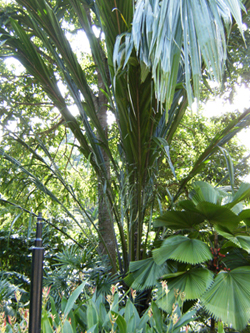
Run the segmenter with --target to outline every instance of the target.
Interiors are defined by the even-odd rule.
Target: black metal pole
[[[29,324],[29,333],[41,333],[41,321],[42,299],[42,290],[43,268],[43,263],[44,249],[42,246],[42,217],[41,213],[38,214],[37,223],[35,246],[32,250],[32,271],[31,280],[30,301]]]

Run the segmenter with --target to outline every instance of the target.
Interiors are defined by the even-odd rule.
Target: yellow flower
[[[113,302],[113,296],[111,295],[107,295],[106,298],[107,302],[111,305]]]
[[[167,282],[168,281],[165,280],[161,281],[162,287],[162,288],[165,292],[166,294],[167,296],[170,290],[168,288]]]
[[[151,307],[148,311],[148,316],[151,317],[152,317],[153,313]]]
[[[175,313],[172,315],[173,325],[175,325],[176,324],[179,318],[178,317],[177,313]]]

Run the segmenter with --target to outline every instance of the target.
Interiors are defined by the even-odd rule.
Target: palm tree
[[[1,46],[5,55],[13,56],[20,61],[34,80],[40,84],[49,98],[59,111],[67,127],[69,127],[78,143],[79,150],[90,163],[98,180],[99,206],[99,223],[98,228],[89,215],[89,219],[98,233],[102,246],[101,250],[108,254],[114,271],[116,271],[116,260],[121,250],[120,271],[127,272],[130,261],[146,258],[148,237],[152,225],[145,218],[153,208],[157,198],[155,183],[157,172],[164,149],[172,170],[168,147],[173,141],[175,132],[188,105],[193,103],[194,98],[199,99],[199,85],[202,75],[202,70],[206,67],[217,80],[221,80],[226,56],[226,33],[231,29],[231,14],[242,32],[240,0],[209,1],[205,0],[194,1],[150,0],[133,1],[129,0],[71,0],[59,2],[40,0],[17,0],[18,5],[2,13]],[[92,57],[97,75],[97,91],[90,85],[82,68],[66,37],[62,26],[69,16],[85,33],[90,43]],[[244,120],[244,126],[249,123],[249,109],[217,135],[198,160],[188,176],[179,183],[179,189],[175,196],[170,197],[171,202],[177,199],[185,186],[200,170],[209,156],[235,134],[241,128],[237,125]],[[116,153],[111,147],[107,129],[107,110],[114,114],[119,132],[119,138]],[[80,119],[76,119],[70,112],[66,101],[58,87],[58,77],[63,81],[79,111]],[[75,222],[79,223],[49,189],[40,178],[30,174],[22,165],[23,172],[34,178],[36,186],[58,203]],[[49,172],[56,176],[63,187],[67,189],[75,203],[83,214],[87,214],[85,209],[72,190],[56,168],[50,168]],[[43,163],[47,163],[32,147],[28,147],[22,139],[18,141],[31,152],[33,157]],[[20,168],[20,163],[13,159],[1,148],[0,154]],[[93,33],[93,26],[98,26],[105,37],[97,36]],[[116,235],[114,227],[119,231]]]

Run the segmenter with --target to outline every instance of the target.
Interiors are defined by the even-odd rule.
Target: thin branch
[[[70,153],[68,157],[65,155],[65,156],[67,160],[65,167],[65,172],[66,170],[68,165],[71,158],[73,152],[74,146],[72,146],[71,151],[70,149]],[[76,144],[75,143],[75,139],[74,137],[73,145]]]
[[[42,218],[43,221],[47,223],[60,232],[70,239],[76,244],[82,248],[84,248],[84,247],[68,234],[64,231],[56,226],[52,223],[46,219],[44,218]],[[4,199],[0,198],[0,203],[1,201],[3,202],[13,206],[16,208],[20,209],[25,212],[30,214],[35,217],[38,217],[38,215],[14,203]],[[52,219],[56,220],[54,221],[60,223],[60,221],[58,221],[54,218]]]
[[[36,106],[45,105],[52,106],[54,107],[55,105],[53,103],[47,102],[34,103],[20,102],[13,102],[13,104],[22,105],[29,105]]]
[[[50,129],[37,133],[39,135],[46,135],[57,129],[60,125],[64,123],[65,121],[62,117],[59,122],[53,125]]]
[[[116,12],[116,16],[118,28],[119,36],[121,33],[120,24],[119,20],[118,11],[116,0],[114,0],[115,8],[114,9]]]

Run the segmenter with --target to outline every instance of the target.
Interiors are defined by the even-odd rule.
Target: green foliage
[[[180,63],[185,67],[185,81],[189,103],[192,104],[193,100],[193,95],[199,99],[199,85],[201,77],[201,62],[203,60],[207,67],[211,69],[214,76],[220,82],[222,78],[224,63],[226,59],[226,49],[227,45],[224,28],[229,31],[231,23],[231,15],[233,16],[242,34],[241,5],[240,1],[224,1],[223,6],[216,4],[211,4],[205,1],[176,2],[166,1],[155,2],[145,0],[137,2],[132,24],[132,32],[126,34],[125,41],[120,47],[121,36],[117,40],[117,44],[114,51],[114,65],[119,69],[124,68],[129,60],[134,46],[137,55],[141,63],[142,70],[148,72],[152,69],[152,77],[154,81],[157,99],[163,103],[166,101],[166,108],[170,109],[175,91]],[[171,19],[167,20],[165,18],[171,15]],[[119,45],[121,50],[118,53]],[[181,57],[185,58],[181,61]]]
[[[162,226],[182,230],[185,236],[175,235],[167,238],[158,249],[153,250],[153,259],[159,264],[170,259],[189,265],[179,264],[179,268],[172,274],[167,274],[163,277],[169,280],[169,288],[175,288],[186,293],[188,299],[200,299],[204,307],[214,318],[219,319],[237,329],[242,330],[247,324],[249,317],[250,298],[248,292],[248,283],[250,275],[249,260],[246,250],[249,254],[249,245],[250,237],[247,229],[242,224],[241,214],[246,218],[248,210],[244,211],[238,202],[249,197],[250,184],[243,184],[235,194],[231,194],[203,182],[196,182],[190,195],[191,201],[183,201],[178,204],[184,210],[180,212],[176,211],[167,212],[156,219],[156,226]],[[180,218],[180,213],[188,215],[187,222]],[[234,257],[234,267],[230,265],[230,255]],[[244,256],[246,260],[241,267],[240,256]],[[235,257],[235,246],[240,250],[238,254],[239,258]],[[175,228],[179,218],[181,226]],[[168,299],[173,299],[171,292]],[[171,222],[173,218],[175,224]]]
[[[207,165],[208,159],[240,129],[239,122],[249,123],[249,116],[247,111],[229,123],[227,127],[213,133],[204,143],[196,155],[182,160],[191,167],[183,171],[177,156],[173,152],[173,147],[177,147],[178,136],[173,140],[187,107],[186,85],[189,101],[191,76],[194,84],[193,88],[197,97],[201,65],[196,56],[201,50],[206,65],[209,53],[216,55],[212,66],[216,77],[221,77],[223,61],[215,68],[219,55],[225,58],[225,36],[221,24],[228,22],[224,14],[231,12],[240,27],[241,22],[238,1],[232,6],[226,1],[218,13],[218,5],[211,6],[209,13],[218,23],[208,25],[211,36],[202,34],[204,21],[200,20],[193,4],[181,9],[184,16],[180,17],[180,5],[162,1],[162,7],[152,7],[150,2],[140,11],[143,1],[134,8],[130,1],[117,1],[118,10],[113,10],[113,5],[102,0],[96,2],[71,0],[67,4],[42,1],[19,1],[16,6],[1,14],[2,56],[14,56],[27,70],[17,77],[12,74],[11,79],[15,89],[8,82],[8,74],[3,63],[1,118],[4,126],[4,140],[1,147],[3,166],[1,170],[2,187],[7,201],[31,211],[40,209],[55,219],[63,213],[72,221],[71,236],[80,232],[91,239],[98,235],[115,271],[118,258],[120,271],[128,271],[129,260],[146,258],[151,227],[147,217],[149,210],[155,212],[157,201],[167,194],[170,206],[184,191],[188,182],[199,174]],[[89,41],[92,55],[88,56],[73,51],[74,28],[84,31]],[[125,40],[127,56],[125,61],[128,65],[116,72],[112,64],[123,60],[119,58],[117,46],[122,39],[123,33],[127,34]],[[168,189],[163,191],[157,186],[160,162],[164,157],[167,162]],[[150,40],[152,24],[157,25],[158,19],[163,30],[167,25],[173,27],[169,41],[161,43],[162,30],[158,27],[155,37]],[[162,47],[169,46],[170,59],[164,51],[165,61],[147,69],[142,63],[148,58],[161,59]],[[165,92],[158,87],[167,85],[169,110],[164,110],[163,100],[158,95]],[[108,125],[105,119],[108,111],[113,113],[116,123],[108,136]],[[146,34],[138,34],[138,25],[144,14],[149,21],[145,20]],[[206,42],[211,41],[217,32],[221,37],[221,50],[214,41],[208,48]],[[92,214],[98,201],[99,224],[107,223],[103,228],[95,223],[96,216]],[[106,40],[102,40],[93,33],[94,28],[104,32]],[[184,69],[179,57],[182,45],[184,52]],[[150,55],[142,45],[148,43],[152,49]],[[131,24],[134,45],[128,38]],[[9,128],[11,120],[17,125],[15,131]],[[70,111],[72,106],[79,111],[75,117]],[[185,40],[187,31],[192,32],[190,41]],[[188,48],[190,42],[194,47],[194,53]],[[158,12],[153,18],[150,8]],[[173,184],[174,177],[170,173],[177,177],[177,185]],[[172,17],[171,8],[175,10],[176,16]],[[193,16],[184,17],[193,10]],[[200,9],[207,8],[204,1]],[[169,19],[161,20],[167,14]],[[120,245],[115,253],[116,244]]]
[[[227,42],[225,31],[229,30],[231,13],[241,29],[240,1],[209,2],[205,1],[182,2],[166,1],[138,1],[135,9],[131,0],[104,1],[70,0],[65,2],[38,0],[18,0],[16,4],[1,12],[0,44],[2,57],[15,57],[25,68],[22,74],[10,76],[4,63],[0,64],[2,70],[0,112],[2,130],[0,179],[1,183],[1,218],[6,228],[18,227],[23,224],[29,227],[33,212],[42,211],[46,222],[75,242],[79,248],[87,241],[84,250],[72,246],[61,251],[62,244],[55,242],[56,246],[45,263],[47,283],[54,286],[51,290],[53,297],[56,287],[67,297],[81,280],[80,271],[84,271],[90,281],[96,280],[97,291],[92,299],[72,309],[67,318],[56,314],[59,305],[63,315],[67,301],[56,298],[51,303],[52,319],[48,312],[44,311],[44,330],[53,330],[54,326],[68,332],[76,329],[75,319],[84,322],[82,329],[95,332],[100,328],[125,332],[131,330],[178,331],[189,315],[184,316],[174,327],[171,306],[182,293],[174,292],[174,288],[186,291],[189,300],[200,298],[220,274],[218,264],[233,270],[248,264],[249,238],[240,222],[250,220],[246,211],[239,215],[241,208],[239,202],[249,195],[249,187],[243,187],[231,196],[198,182],[194,192],[190,192],[193,201],[184,201],[179,204],[181,211],[168,211],[157,220],[156,225],[165,227],[152,236],[152,218],[157,215],[166,195],[168,208],[174,208],[179,197],[188,194],[191,180],[208,178],[216,183],[228,172],[231,186],[238,185],[238,179],[233,178],[233,166],[243,154],[238,147],[235,156],[229,157],[236,149],[234,143],[227,146],[227,151],[221,148],[231,140],[235,134],[250,123],[250,110],[228,117],[222,126],[214,121],[205,126],[206,120],[193,118],[186,110],[193,97],[199,98],[199,84],[205,66],[218,79],[222,78]],[[162,275],[169,275],[171,291],[152,302],[152,317],[137,320],[139,315],[128,301],[128,310],[120,308],[119,295],[115,294],[111,309],[105,309],[103,294],[110,282],[110,277],[101,277],[103,269],[99,257],[92,253],[96,249],[107,254],[114,273],[118,266],[122,276],[130,269],[126,282],[137,289],[151,288]],[[72,47],[76,28],[85,33],[90,43],[91,55],[82,54]],[[165,232],[172,236],[163,241],[160,248],[151,251]],[[115,122],[111,129],[107,123],[107,112],[114,114]],[[21,221],[17,217],[21,210],[30,213]],[[164,312],[164,296],[171,300]],[[245,317],[233,323],[244,326]],[[229,255],[215,259],[215,254],[225,255],[227,250]],[[215,252],[208,250],[212,243]],[[213,307],[210,312],[217,316]],[[14,209],[8,212],[10,204]],[[219,251],[218,241],[223,250]]]
[[[84,330],[88,332],[117,332],[124,333],[135,332],[139,333],[154,332],[161,333],[166,332],[172,332],[176,333],[180,332],[182,328],[194,320],[194,310],[182,315],[181,310],[181,306],[182,300],[177,296],[171,310],[170,314],[161,311],[153,299],[150,308],[140,317],[135,305],[136,291],[131,294],[131,299],[126,295],[120,294],[116,286],[112,285],[110,291],[105,300],[104,294],[100,293],[98,297],[96,292],[89,297],[83,292],[88,282],[85,279],[72,293],[68,299],[63,297],[61,310],[57,311],[53,298],[50,295],[50,289],[43,289],[42,330],[40,331],[46,333],[55,331],[60,332],[77,332],[80,330]],[[23,305],[18,308],[19,319],[10,316],[7,318],[1,315],[0,328],[5,328],[7,332],[26,332],[28,325],[28,314]]]

